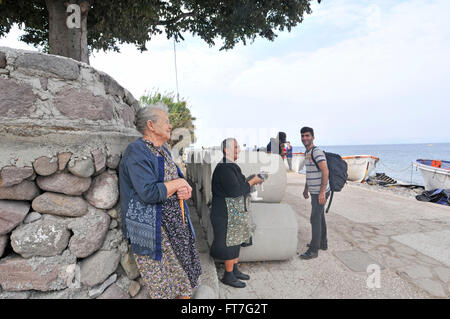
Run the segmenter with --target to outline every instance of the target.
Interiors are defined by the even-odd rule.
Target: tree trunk
[[[69,1],[57,0],[46,0],[46,4],[49,15],[49,53],[72,58],[79,61],[89,64],[89,55],[87,41],[87,18],[89,7],[89,2],[85,0],[73,0]],[[73,27],[69,28],[67,24],[68,17],[76,14],[75,12],[71,14],[66,12],[68,4],[75,4],[79,5],[81,14],[79,27]]]

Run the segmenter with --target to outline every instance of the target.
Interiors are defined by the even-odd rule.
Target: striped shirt
[[[315,147],[312,155],[311,150],[305,152],[306,181],[308,189],[311,194],[319,194],[321,185],[322,174],[321,170],[317,168],[314,162],[311,157],[313,155],[318,165],[321,161],[326,161],[325,153],[321,150]],[[326,192],[330,191],[329,181],[327,181],[327,185]]]

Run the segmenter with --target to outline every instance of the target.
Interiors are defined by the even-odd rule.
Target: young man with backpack
[[[301,140],[306,149],[305,156],[306,178],[306,182],[303,194],[304,198],[308,199],[310,193],[312,208],[310,220],[312,229],[312,239],[306,252],[299,256],[303,259],[310,259],[318,257],[318,249],[327,250],[327,231],[324,211],[324,207],[330,194],[329,173],[326,156],[324,152],[318,148],[314,146],[314,132],[312,128],[304,126],[301,130]]]
[[[326,212],[330,209],[331,203],[333,199],[334,192],[340,192],[345,185],[348,176],[347,171],[347,163],[342,159],[340,155],[323,151],[314,146],[314,132],[312,128],[306,127],[301,128],[301,136],[302,142],[306,148],[305,156],[306,178],[306,183],[303,195],[307,200],[311,194],[312,211],[310,220],[312,227],[312,239],[308,250],[300,256],[303,259],[317,258],[319,249],[325,250],[328,248],[327,243],[327,231],[324,213],[324,207],[331,190],[331,197]]]

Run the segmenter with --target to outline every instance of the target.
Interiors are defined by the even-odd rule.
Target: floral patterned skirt
[[[149,297],[152,299],[173,299],[179,296],[190,296],[196,287],[192,287],[189,279],[174,252],[167,235],[163,227],[161,227],[161,237],[162,257],[161,261],[153,260],[151,257],[134,254],[137,267],[142,277],[149,292]]]

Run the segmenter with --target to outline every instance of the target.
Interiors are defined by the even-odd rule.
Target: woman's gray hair
[[[235,143],[237,143],[237,140],[234,138],[227,138],[222,142],[221,147],[224,156],[225,154],[226,156],[225,150],[229,148],[234,147]]]
[[[158,102],[154,104],[150,104],[142,103],[142,107],[139,110],[136,115],[136,129],[143,135],[147,127],[147,123],[149,119],[150,120],[155,123],[158,119],[158,115],[157,111],[162,111],[167,114],[168,114],[168,106],[162,102]]]

